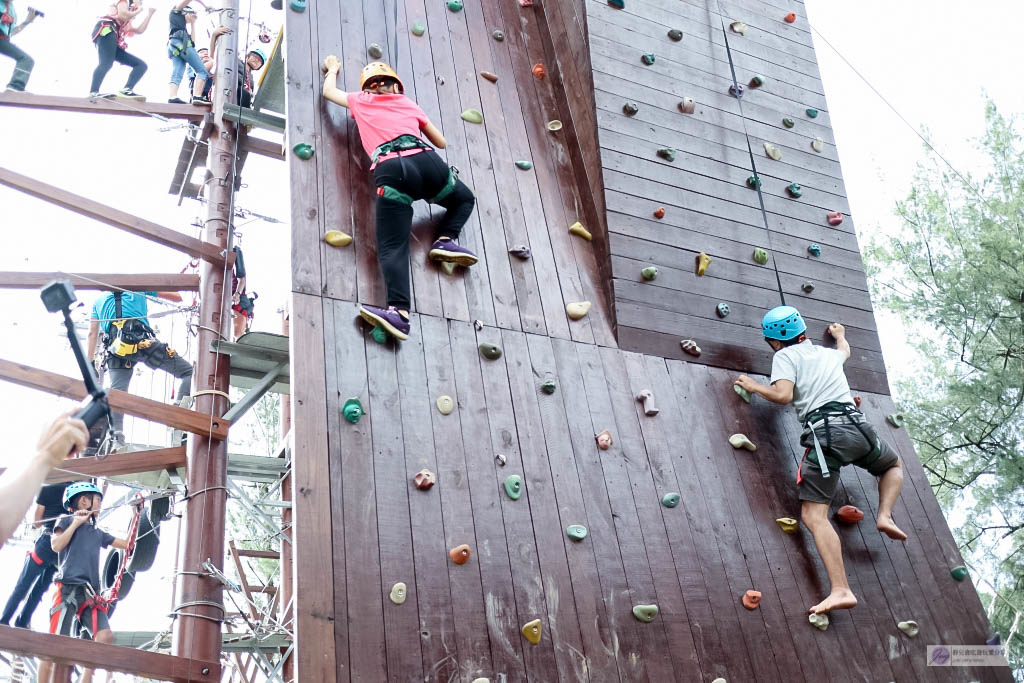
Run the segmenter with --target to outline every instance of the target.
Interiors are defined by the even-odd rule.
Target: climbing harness
[[[108,338],[107,347],[111,354],[122,358],[131,355],[147,348],[155,342],[155,335],[149,326],[134,318],[123,319],[122,300],[122,293],[119,291],[114,293],[116,319],[111,322],[111,327],[107,334]]]
[[[432,146],[415,135],[409,134],[404,134],[377,147],[371,156],[371,166],[376,165],[377,161],[383,156],[393,152],[398,154],[397,158],[401,161],[404,175],[404,159],[401,152],[414,149],[433,150]],[[455,188],[459,177],[458,167],[450,166],[446,184],[436,196],[426,200],[430,203],[437,204],[444,200]],[[389,185],[383,185],[377,188],[378,196],[410,206],[415,201],[412,197]]]
[[[857,428],[868,443],[872,445],[871,450],[853,463],[864,468],[870,467],[881,455],[881,444],[877,438],[872,438],[864,428],[864,414],[849,403],[829,402],[809,413],[804,420],[804,429],[810,431],[813,442],[813,447],[823,478],[830,478],[830,469],[840,470],[843,462],[825,452],[831,453],[832,445],[831,423],[851,424]],[[825,442],[825,449],[823,450],[816,431],[819,426],[824,426]],[[803,479],[798,470],[798,483]],[[805,459],[812,449],[807,447]]]

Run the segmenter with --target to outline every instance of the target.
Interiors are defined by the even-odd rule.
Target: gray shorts
[[[873,427],[864,420],[862,415],[858,413],[848,416],[833,416],[828,418],[828,425],[818,424],[814,430],[826,460],[830,476],[825,477],[819,465],[811,430],[805,427],[799,442],[807,449],[797,473],[797,481],[800,500],[827,504],[831,502],[838,486],[840,468],[851,464],[865,469],[873,475],[880,476],[899,463],[899,458],[891,448],[878,437]],[[876,443],[880,450],[875,457]]]

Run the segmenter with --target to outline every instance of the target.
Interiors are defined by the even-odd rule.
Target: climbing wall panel
[[[683,357],[679,339],[694,339],[704,352],[698,362],[768,373],[771,353],[757,328],[762,312],[780,301],[776,272],[787,302],[798,306],[816,338],[836,318],[847,326],[854,352],[847,369],[856,388],[888,393],[878,336],[807,21],[800,3],[724,2],[709,0],[627,2],[623,10],[601,0],[586,0],[587,20],[605,193],[618,338],[622,347],[672,357]],[[753,174],[749,144],[760,180],[768,229],[756,192],[745,183]],[[746,89],[741,100],[731,96],[730,49],[738,83]],[[695,257],[703,251],[713,259],[704,277],[696,276]],[[647,283],[640,277],[641,268],[653,264],[659,268],[658,280]],[[756,247],[769,251],[768,263],[760,265],[751,258]],[[777,146],[783,155],[777,160],[766,157],[764,142]],[[842,224],[830,226],[825,215],[836,210],[844,215]],[[657,150],[668,147],[676,151],[674,162],[658,157]],[[731,307],[727,319],[718,317],[715,306],[722,301]],[[802,197],[790,197],[785,188],[795,182],[801,186]],[[680,111],[684,97],[695,100],[692,115]],[[737,20],[747,25],[743,36],[727,28]],[[633,116],[622,111],[628,101],[639,107]],[[655,63],[644,66],[640,57],[654,52]],[[666,34],[671,28],[683,32],[678,42]],[[751,79],[762,75],[765,85],[751,88]],[[821,247],[820,257],[807,252],[813,242]],[[794,24],[783,21],[790,10],[797,14]],[[815,286],[809,294],[801,288],[807,281]],[[666,210],[663,219],[653,215],[660,206]],[[820,153],[811,147],[820,138]]]

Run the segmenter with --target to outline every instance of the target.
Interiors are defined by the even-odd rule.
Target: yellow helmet
[[[364,89],[369,82],[378,78],[385,77],[393,78],[398,83],[399,91],[404,93],[404,85],[392,67],[384,62],[373,62],[366,65],[362,70],[360,80],[360,89]]]

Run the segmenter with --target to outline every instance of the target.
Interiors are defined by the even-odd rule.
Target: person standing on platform
[[[34,65],[34,59],[12,43],[12,39],[38,16],[38,12],[32,8],[28,8],[26,18],[21,24],[17,24],[17,16],[14,5],[14,0],[0,0],[0,54],[15,60],[14,71],[5,89],[15,91],[24,91]]]
[[[172,63],[172,70],[169,88],[169,104],[186,104],[177,95],[187,64],[195,73],[192,83],[191,103],[198,105],[211,104],[203,95],[209,74],[195,47],[195,24],[197,16],[195,10],[188,5],[189,0],[182,0],[170,11],[169,20],[168,55]]]
[[[260,48],[254,48],[247,53],[244,60],[239,59],[237,67],[238,76],[237,103],[240,107],[248,108],[252,106],[255,89],[253,72],[258,71],[263,68],[267,60],[266,54]],[[211,55],[216,55],[216,45],[219,37],[232,31],[226,27],[217,27],[212,33],[210,51]]]
[[[232,276],[232,294],[233,332],[235,341],[249,330],[254,314],[254,304],[258,296],[255,292],[252,296],[247,295],[246,288],[247,281],[243,255],[240,247],[234,245],[233,250],[235,258]]]
[[[115,62],[131,67],[131,71],[124,87],[116,95],[123,98],[141,100],[145,98],[135,93],[134,88],[145,73],[148,67],[143,60],[127,52],[126,39],[133,35],[140,35],[145,32],[155,11],[153,8],[148,9],[145,18],[136,26],[131,25],[132,20],[143,11],[142,0],[118,0],[110,6],[107,14],[100,18],[93,29],[92,39],[97,48],[99,62],[93,74],[90,90],[90,98],[99,96],[103,80]]]
[[[196,50],[198,55],[209,75],[204,84],[201,94],[204,99],[211,102],[211,93],[214,79],[213,74],[214,63],[210,55],[209,48],[205,47],[201,47]],[[195,92],[195,85],[196,73],[191,66],[186,66],[185,77],[189,84],[189,92]]]

